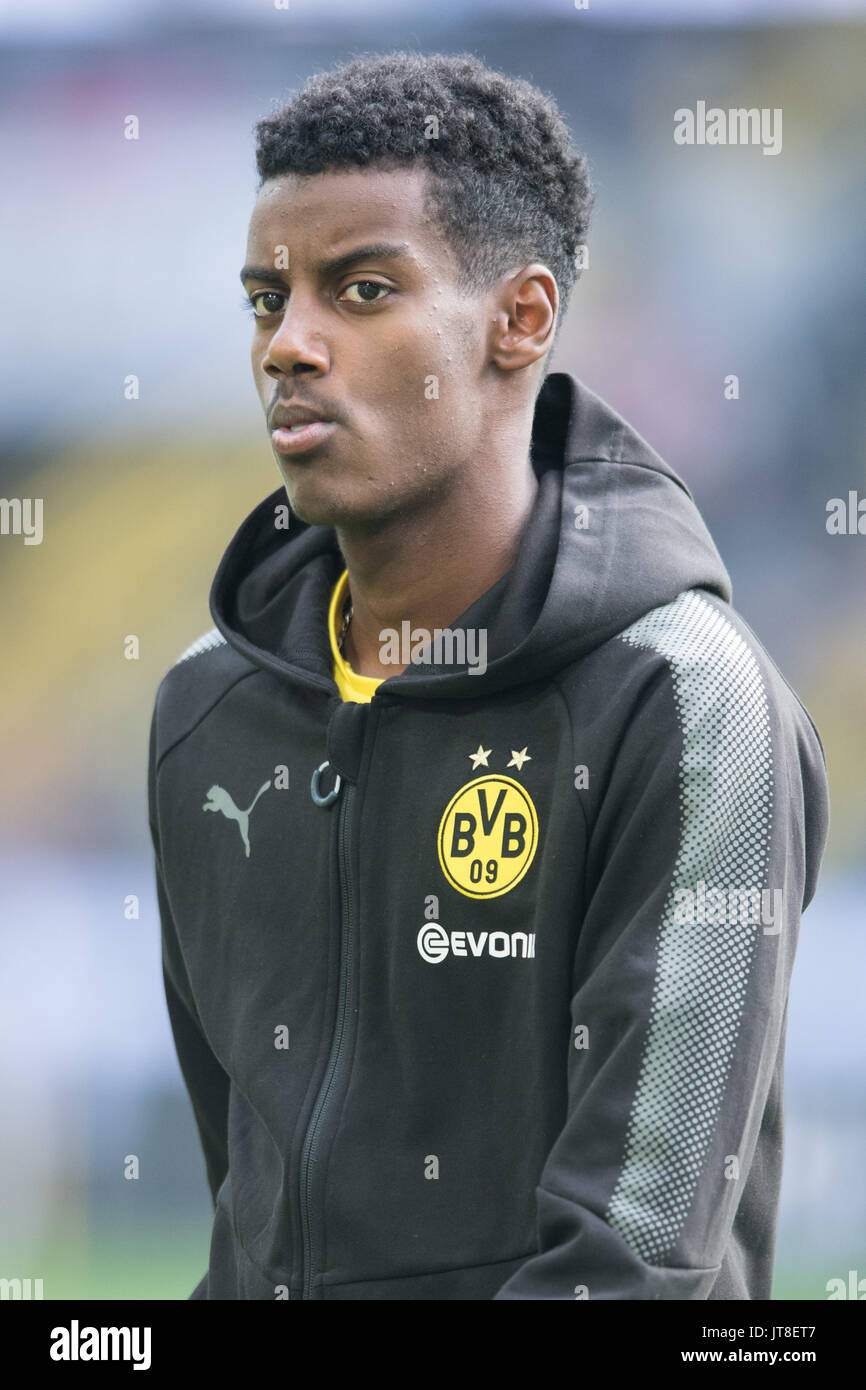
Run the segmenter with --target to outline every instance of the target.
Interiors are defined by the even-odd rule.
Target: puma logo
[[[202,808],[205,811],[220,812],[228,819],[237,822],[244,847],[246,857],[250,857],[250,845],[248,832],[250,815],[258,799],[272,785],[270,779],[259,788],[250,806],[244,811],[236,806],[232,796],[223,788],[216,783],[207,792],[207,799]]]

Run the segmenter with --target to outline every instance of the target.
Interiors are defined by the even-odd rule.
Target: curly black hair
[[[559,324],[580,271],[576,261],[587,231],[593,200],[586,157],[576,148],[555,102],[527,81],[491,70],[472,54],[426,56],[399,52],[386,55],[364,54],[314,77],[281,108],[256,123],[256,162],[261,184],[285,174],[307,174],[360,166],[398,167],[424,160],[430,171],[426,211],[454,250],[461,288],[480,291],[491,287],[500,276],[531,260],[540,260],[552,271],[560,291]]]

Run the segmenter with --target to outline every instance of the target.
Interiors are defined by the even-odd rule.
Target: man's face
[[[260,189],[251,218],[243,283],[256,308],[251,354],[255,381],[271,433],[276,420],[299,405],[333,424],[290,433],[286,427],[272,434],[272,445],[292,510],[305,522],[347,527],[373,527],[420,509],[458,484],[484,436],[484,374],[491,370],[487,355],[488,298],[456,289],[457,264],[446,242],[424,213],[425,169],[386,170],[375,168],[273,178]]]

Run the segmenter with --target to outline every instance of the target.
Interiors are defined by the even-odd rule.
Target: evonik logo
[[[509,934],[503,931],[473,933],[468,931],[453,931],[449,933],[438,922],[427,922],[419,930],[416,940],[417,948],[423,960],[430,964],[440,963],[450,954],[456,957],[479,956],[485,955],[497,958],[518,958],[529,959],[535,957],[535,933],[515,932]]]

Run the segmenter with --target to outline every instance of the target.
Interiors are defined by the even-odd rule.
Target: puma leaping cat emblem
[[[246,857],[250,857],[250,845],[248,832],[250,815],[258,799],[272,784],[269,779],[259,789],[250,805],[245,811],[236,806],[232,796],[223,788],[216,783],[207,792],[207,799],[202,808],[204,811],[221,812],[226,818],[237,822],[244,847]]]

